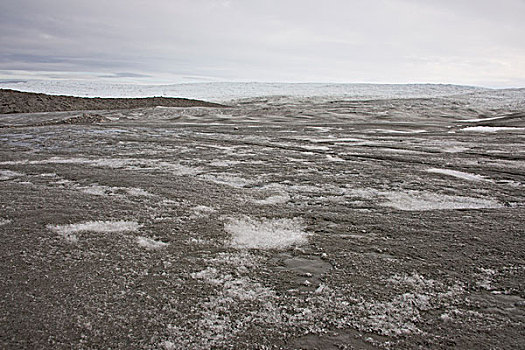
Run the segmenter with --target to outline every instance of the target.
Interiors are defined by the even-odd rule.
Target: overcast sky
[[[397,83],[425,82],[462,84],[498,87],[525,86],[525,0],[212,0],[0,0],[0,79],[43,78],[91,78],[133,82],[262,81],[295,82],[352,82]]]

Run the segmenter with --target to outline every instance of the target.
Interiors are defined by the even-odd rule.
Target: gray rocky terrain
[[[350,100],[269,98],[239,101],[228,108],[155,108],[0,115],[0,214],[1,256],[0,343],[2,348],[233,349],[525,349],[525,114],[523,91],[450,97],[354,101]]]
[[[91,110],[143,108],[161,106],[172,107],[194,107],[198,106],[211,107],[219,107],[222,105],[203,101],[181,98],[152,97],[144,98],[102,98],[96,97],[90,98],[70,96],[61,96],[38,93],[23,92],[9,89],[0,89],[0,114],[17,113],[51,112],[58,111]]]

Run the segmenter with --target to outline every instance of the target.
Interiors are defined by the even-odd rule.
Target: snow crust
[[[304,231],[306,226],[302,220],[298,218],[290,219],[270,219],[264,218],[260,219],[256,219],[245,216],[241,218],[230,218],[228,222],[224,224],[224,230],[231,235],[230,245],[235,248],[254,249],[284,249],[290,246],[303,244],[307,243],[308,234]]]
[[[47,228],[61,236],[67,241],[73,243],[77,243],[78,237],[74,234],[81,232],[87,232],[85,231],[100,233],[110,233],[133,232],[137,232],[142,225],[141,225],[133,221],[90,221],[82,223],[59,225],[47,225]]]

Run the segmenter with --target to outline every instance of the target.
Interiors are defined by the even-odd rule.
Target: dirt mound
[[[103,110],[126,109],[153,107],[159,106],[172,107],[223,107],[223,105],[197,100],[178,98],[157,97],[139,98],[87,98],[81,97],[49,95],[37,93],[20,92],[20,91],[5,89],[0,89],[0,114],[17,113],[30,113],[81,110]]]

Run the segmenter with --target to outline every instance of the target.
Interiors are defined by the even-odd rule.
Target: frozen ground
[[[104,121],[87,124],[48,123],[82,115],[83,111],[0,116],[0,223],[2,268],[0,290],[0,345],[5,348],[275,349],[524,349],[525,345],[525,96],[524,90],[482,91],[451,97],[356,100],[349,99],[253,98],[233,103],[231,108],[159,108],[98,112]]]

